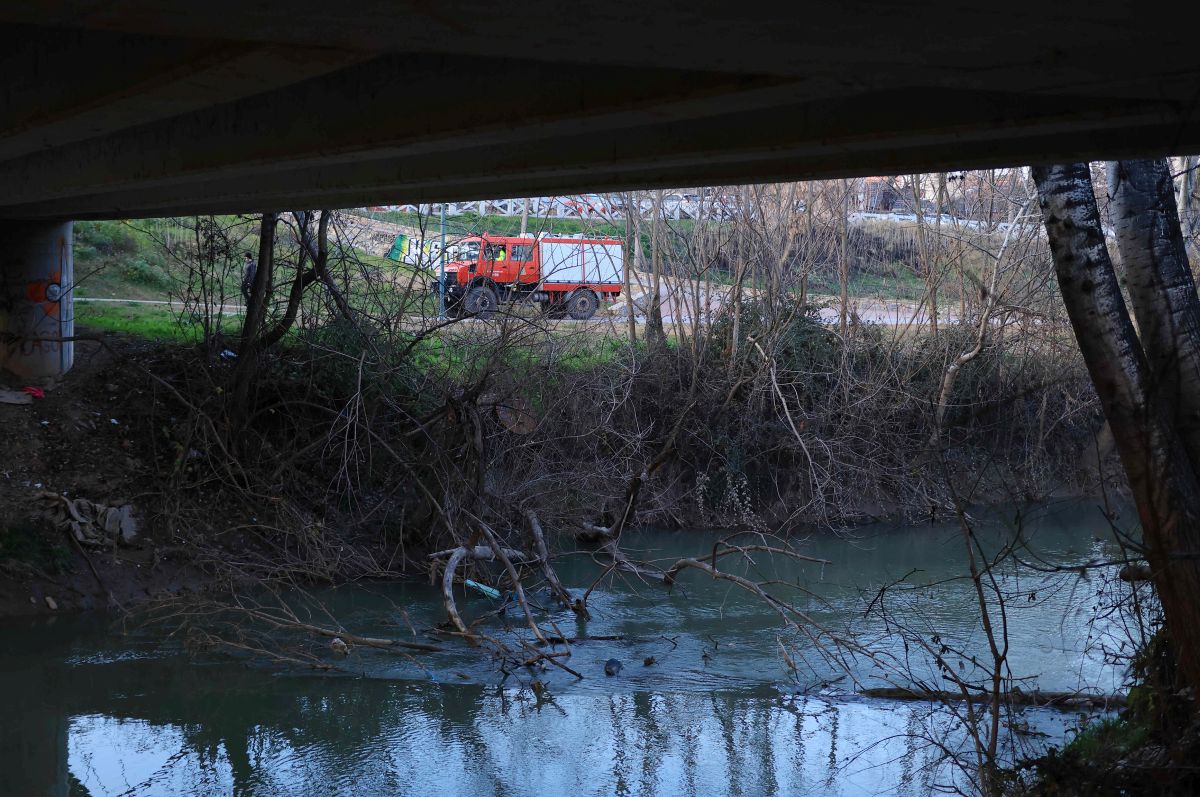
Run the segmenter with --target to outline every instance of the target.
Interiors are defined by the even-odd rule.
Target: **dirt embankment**
[[[166,521],[154,466],[157,455],[153,422],[163,420],[152,378],[135,364],[157,344],[113,335],[98,335],[98,342],[77,342],[75,367],[63,380],[43,386],[41,397],[22,392],[26,385],[10,376],[0,377],[0,387],[9,401],[0,402],[0,588],[0,616],[123,606],[143,599],[199,589],[206,581],[201,569],[176,553],[175,529]],[[219,528],[229,519],[219,507],[212,507],[207,527]]]
[[[898,367],[886,358],[877,372],[832,368],[843,359],[813,324],[810,336],[796,334],[791,375],[754,385],[712,358],[693,370],[685,350],[667,350],[641,362],[635,375],[617,361],[560,369],[504,367],[471,390],[417,368],[370,375],[298,348],[285,350],[261,376],[255,410],[235,433],[227,410],[232,360],[180,346],[109,334],[78,344],[76,368],[38,397],[25,399],[20,382],[0,385],[15,402],[0,404],[0,616],[122,606],[240,580],[257,584],[397,577],[431,545],[462,544],[441,531],[460,526],[437,518],[480,497],[480,483],[506,499],[491,509],[494,527],[520,537],[520,509],[537,509],[550,534],[567,533],[625,503],[630,477],[671,450],[669,460],[638,494],[635,521],[657,526],[781,528],[843,524],[895,516],[920,521],[950,506],[941,470],[928,463],[928,405],[916,394],[937,386],[937,371]],[[955,413],[949,466],[977,502],[1037,499],[1059,488],[1077,489],[1078,451],[1092,449],[1099,412],[1076,401],[1085,377],[1035,357],[1015,372],[1000,358],[961,383],[963,411]],[[849,356],[880,365],[879,348],[867,340]],[[357,437],[347,433],[347,407],[359,407],[365,424]],[[512,407],[538,408],[532,423],[513,424]],[[778,412],[782,381],[791,396],[787,417]],[[683,376],[702,374],[690,400]],[[908,354],[920,366],[928,352]],[[614,402],[613,383],[627,391]]]

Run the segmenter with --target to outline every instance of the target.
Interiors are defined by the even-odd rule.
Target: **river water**
[[[966,782],[927,742],[966,750],[963,732],[946,706],[859,697],[854,688],[912,679],[939,686],[939,672],[901,630],[966,649],[965,656],[946,655],[947,665],[972,673],[971,655],[986,656],[977,606],[965,573],[964,541],[956,526],[872,527],[841,534],[815,533],[799,546],[805,554],[830,560],[827,565],[759,557],[757,565],[723,564],[759,579],[798,583],[811,592],[795,599],[814,625],[861,642],[871,650],[834,663],[807,634],[785,629],[777,614],[737,587],[689,571],[671,591],[622,577],[595,590],[589,601],[593,620],[580,624],[569,611],[550,614],[566,636],[623,636],[622,640],[578,642],[565,662],[585,676],[581,681],[557,669],[500,674],[486,656],[451,642],[446,652],[405,655],[359,648],[338,660],[321,640],[303,643],[343,669],[329,674],[213,654],[190,653],[160,631],[130,631],[96,616],[61,617],[0,625],[0,658],[6,719],[0,732],[0,794],[27,795],[591,795],[926,794],[939,784]],[[1010,598],[1007,608],[1011,668],[1024,689],[1118,691],[1123,673],[1107,663],[1098,643],[1115,644],[1120,630],[1102,616],[1107,593],[1102,575],[1052,575],[1008,564],[998,574]],[[340,622],[357,633],[407,638],[445,619],[437,592],[425,584],[341,588],[319,596]],[[1072,565],[1120,555],[1100,510],[1088,504],[1066,503],[1021,510],[1025,561]],[[1006,741],[1028,754],[1070,737],[1079,716],[1048,709],[1026,709]],[[625,542],[639,558],[665,560],[711,552],[711,532],[641,532]],[[1014,534],[1016,510],[980,520],[979,536],[990,549]],[[560,574],[569,589],[585,589],[599,568],[577,555],[559,561]],[[459,606],[468,617],[495,608],[487,597],[462,596]],[[865,612],[882,586],[907,575],[903,584],[885,592],[886,614]],[[606,678],[602,664],[613,657],[625,664],[619,676]],[[781,583],[772,593],[795,596]]]

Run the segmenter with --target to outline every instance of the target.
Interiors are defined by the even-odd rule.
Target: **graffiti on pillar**
[[[62,312],[62,300],[64,296],[60,268],[43,279],[31,281],[25,284],[24,297],[29,303],[19,309],[10,305],[8,313],[25,321],[18,326],[26,331],[25,335],[17,336],[6,333],[7,341],[15,352],[25,356],[36,354],[59,354],[63,349],[63,342],[45,339],[60,336],[59,323]]]
[[[41,374],[60,373],[70,368],[73,357],[73,316],[70,295],[73,278],[70,225],[59,225],[55,238],[48,242],[40,237],[41,229],[30,230],[30,240],[24,241],[0,275],[0,366],[19,373]],[[50,251],[42,248],[50,242]]]
[[[62,289],[61,284],[61,271],[55,271],[46,279],[38,280],[28,283],[26,287],[26,298],[40,307],[47,317],[58,318],[61,312]]]
[[[62,349],[62,342],[49,340],[22,338],[17,338],[17,349],[20,354],[24,356],[28,356],[35,353],[46,354],[58,354]]]

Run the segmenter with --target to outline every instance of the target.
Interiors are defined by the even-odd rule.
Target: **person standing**
[[[257,264],[250,251],[244,251],[244,270],[241,285],[241,289],[244,299],[245,305],[249,305],[257,270]]]

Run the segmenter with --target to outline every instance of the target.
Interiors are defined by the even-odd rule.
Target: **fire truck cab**
[[[612,302],[623,288],[624,262],[622,241],[616,239],[557,236],[497,236],[486,234],[467,238],[458,243],[457,252],[446,265],[444,282],[434,281],[434,293],[443,292],[448,313],[456,315],[464,313],[485,318],[490,317],[500,305],[518,302],[537,302],[543,311],[551,315],[586,320],[594,315],[602,302]]]

